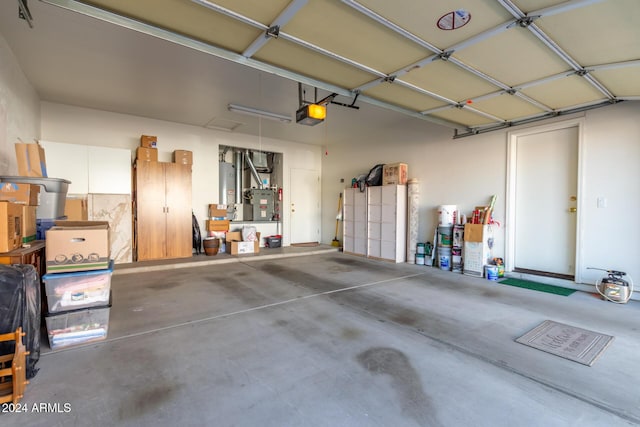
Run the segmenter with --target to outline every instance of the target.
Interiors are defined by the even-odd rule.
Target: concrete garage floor
[[[270,256],[227,257],[169,270],[147,271],[158,264],[116,271],[112,279],[113,304],[107,341],[52,352],[44,345],[37,376],[32,379],[22,403],[29,413],[0,415],[1,425],[32,426],[402,426],[624,426],[640,424],[640,305],[636,300],[622,306],[606,302],[581,291],[567,297],[517,288],[423,266],[372,261],[330,250],[302,256],[294,251]],[[588,367],[517,343],[513,340],[548,319],[616,336],[614,342],[592,366]],[[33,404],[49,403],[49,413],[32,413]]]

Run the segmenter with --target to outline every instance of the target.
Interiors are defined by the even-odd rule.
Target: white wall
[[[588,112],[585,132],[584,151],[586,166],[584,188],[586,207],[583,217],[584,221],[584,266],[627,271],[635,281],[636,289],[640,288],[640,122],[640,102],[628,102]],[[602,272],[586,270],[585,275],[591,282],[601,276]],[[597,208],[597,197],[606,197],[607,208]]]
[[[192,181],[193,209],[202,230],[204,230],[208,204],[218,203],[218,146],[223,145],[283,153],[283,222],[284,226],[283,245],[289,245],[290,229],[289,195],[290,171],[292,167],[321,171],[321,147],[310,145],[212,130],[203,127],[191,126],[134,116],[46,102],[42,102],[42,139],[62,143],[125,148],[131,150],[133,160],[142,134],[158,136],[158,161],[172,162],[172,152],[177,149],[192,151],[194,159]]]
[[[338,196],[342,188],[349,186],[352,178],[366,172],[377,163],[403,162],[409,164],[409,177],[420,180],[420,221],[418,241],[432,241],[437,221],[436,207],[442,204],[456,204],[463,213],[470,214],[475,205],[487,205],[492,194],[498,195],[494,216],[503,226],[497,229],[494,254],[504,257],[505,243],[504,225],[506,206],[507,132],[513,128],[454,140],[452,132],[447,130],[422,136],[398,134],[383,147],[371,147],[364,142],[358,145],[329,145],[323,159],[323,242],[330,242],[333,237]],[[585,171],[584,196],[586,200],[583,225],[583,267],[590,266],[624,270],[640,282],[640,223],[637,219],[640,208],[640,128],[640,102],[625,102],[575,115],[570,117],[585,117],[585,135],[583,143]],[[603,273],[583,269],[583,282],[592,283]],[[598,209],[595,203],[598,196],[607,197],[608,208]],[[526,126],[533,127],[551,122],[546,121]],[[553,120],[567,120],[569,116]]]
[[[25,76],[18,64],[13,53],[2,36],[0,36],[0,175],[17,175],[18,173],[15,155],[14,143],[21,139],[25,142],[32,142],[40,137],[40,110],[39,99],[35,91]]]

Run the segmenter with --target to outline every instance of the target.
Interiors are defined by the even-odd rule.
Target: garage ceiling
[[[432,0],[406,0],[399,2],[380,0],[216,0],[96,0],[79,2],[71,0],[42,0],[47,3],[110,23],[194,49],[201,55],[211,55],[302,84],[304,101],[322,101],[358,106],[365,103],[455,129],[459,137],[626,100],[640,100],[640,1],[634,0]],[[298,93],[287,93],[298,101]]]

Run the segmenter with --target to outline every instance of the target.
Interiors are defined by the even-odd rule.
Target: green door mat
[[[539,283],[526,280],[511,278],[500,280],[499,283],[512,286],[550,293],[565,296],[571,295],[575,290],[556,286]]]

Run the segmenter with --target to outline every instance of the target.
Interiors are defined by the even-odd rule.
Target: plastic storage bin
[[[274,235],[272,236],[267,236],[265,239],[265,246],[269,248],[276,248],[281,247],[282,236],[280,235]]]
[[[54,349],[97,341],[104,340],[107,336],[111,303],[111,299],[108,305],[100,307],[95,307],[75,310],[58,313],[52,313],[45,315],[45,319],[50,347]]]
[[[42,278],[45,284],[45,288],[49,313],[55,313],[69,310],[99,306],[104,306],[109,303],[111,279],[114,266],[113,260],[110,260],[109,269],[84,271],[69,273],[63,273],[45,274]]]
[[[41,186],[40,191],[39,204],[36,211],[36,219],[48,219],[57,218],[64,216],[65,204],[68,187],[71,182],[65,179],[37,177],[9,176],[0,176],[0,182],[10,182],[34,184]]]
[[[55,225],[55,221],[60,220],[67,220],[67,216],[62,216],[62,217],[50,219],[36,219],[36,240],[46,240],[46,231]]]

